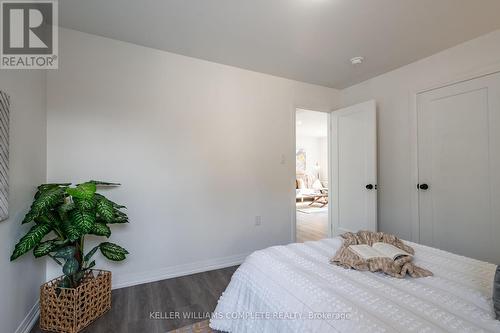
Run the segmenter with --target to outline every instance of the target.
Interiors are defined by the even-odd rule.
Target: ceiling
[[[328,114],[326,113],[306,110],[300,109],[296,109],[296,137],[311,137],[320,138],[327,137],[328,125],[327,127]]]
[[[64,27],[180,54],[297,80],[341,89],[407,64],[486,33],[500,28],[500,0],[243,0],[59,0],[60,22]],[[365,56],[365,64],[355,67],[350,64],[349,59],[356,56]]]

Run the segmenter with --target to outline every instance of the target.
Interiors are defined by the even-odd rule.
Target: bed
[[[433,248],[408,242],[415,250],[415,263],[434,272],[433,277],[396,279],[380,273],[363,272],[346,269],[329,264],[329,260],[341,245],[340,237],[318,241],[274,247],[255,252],[247,258],[234,274],[230,283],[220,299],[210,323],[211,328],[219,331],[240,333],[249,332],[382,332],[500,332],[500,322],[494,319],[492,300],[492,286],[496,265],[460,256]]]

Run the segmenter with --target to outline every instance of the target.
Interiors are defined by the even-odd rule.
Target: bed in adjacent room
[[[434,276],[422,278],[410,278],[398,279],[379,273],[365,272],[347,269],[330,264],[329,260],[342,245],[340,237],[318,241],[274,247],[252,253],[236,271],[228,287],[221,297],[210,325],[214,329],[229,332],[350,332],[500,332],[500,321],[495,320],[492,303],[492,288],[496,265],[464,257],[410,242],[404,242],[415,249],[414,263],[433,272]]]

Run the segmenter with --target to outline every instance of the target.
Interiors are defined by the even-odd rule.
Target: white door
[[[498,73],[418,94],[417,100],[418,124],[418,156],[419,184],[415,190],[419,190],[419,227],[421,243],[463,255],[500,264],[500,77]]]
[[[331,120],[331,135],[332,143],[331,147],[332,165],[331,170],[332,174],[330,187],[331,193],[330,197],[333,234],[337,235],[349,231],[356,232],[360,230],[377,231],[377,146],[376,123],[376,101],[370,101],[332,112]]]

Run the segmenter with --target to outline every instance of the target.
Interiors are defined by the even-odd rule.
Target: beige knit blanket
[[[330,259],[330,263],[346,268],[350,268],[362,271],[370,271],[372,272],[381,271],[391,276],[399,278],[404,278],[408,273],[412,278],[432,276],[432,272],[417,266],[412,263],[412,257],[408,256],[404,256],[393,260],[389,258],[373,258],[367,260],[363,259],[354,252],[348,248],[350,245],[367,244],[371,246],[377,242],[383,242],[391,244],[413,255],[415,251],[410,246],[406,245],[394,235],[388,234],[382,232],[360,231],[356,233],[349,232],[342,235],[343,240],[343,244],[334,257]]]

